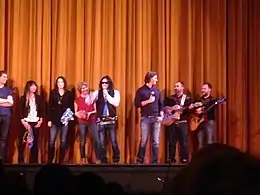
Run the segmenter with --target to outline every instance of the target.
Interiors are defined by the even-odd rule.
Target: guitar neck
[[[204,110],[202,114],[205,114],[210,111],[216,106],[219,104],[222,104],[220,103],[225,101],[225,99],[222,99],[224,100],[219,102],[218,100],[215,100],[213,104],[212,104],[207,108]]]

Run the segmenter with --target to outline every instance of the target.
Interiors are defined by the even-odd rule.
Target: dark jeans
[[[86,158],[85,148],[86,140],[86,135],[88,129],[89,131],[92,139],[94,143],[94,148],[97,159],[100,159],[100,143],[98,131],[96,123],[81,123],[81,121],[78,125],[78,127],[80,138],[80,152],[81,158]]]
[[[206,144],[210,144],[214,143],[214,132],[215,124],[214,120],[211,120],[203,122],[199,125],[198,130],[197,136],[198,136],[199,149],[200,149],[206,145]],[[205,144],[205,139],[207,140]]]
[[[54,158],[55,148],[55,142],[59,131],[61,130],[60,145],[60,149],[59,162],[62,162],[64,160],[66,152],[67,146],[67,139],[68,125],[65,126],[65,125],[60,126],[52,125],[50,129],[50,135],[49,148],[48,163],[50,163],[52,162]]]
[[[0,116],[0,155],[2,158],[5,163],[6,161],[6,144],[9,131],[10,127],[10,116]]]
[[[116,125],[114,124],[110,124],[102,125],[98,124],[99,135],[100,139],[100,144],[101,150],[100,157],[101,163],[108,163],[106,148],[106,142],[105,144],[106,138],[106,132],[109,134],[111,143],[112,144],[113,156],[113,161],[114,163],[118,163],[120,160],[120,151],[118,145],[116,133]]]
[[[175,157],[176,151],[176,145],[177,141],[179,141],[180,149],[180,157],[181,161],[188,160],[188,126],[187,122],[178,123],[178,122],[166,127],[166,128],[168,143],[169,151],[169,157],[168,157],[170,161],[174,162],[176,161]]]
[[[144,161],[144,160],[146,149],[148,138],[150,133],[152,133],[152,158],[151,162],[154,163],[158,163],[158,155],[159,149],[160,133],[161,123],[157,122],[157,117],[150,117],[152,118],[147,117],[143,117],[142,116],[140,125],[141,131],[141,138],[139,146],[139,150],[137,156],[137,160],[139,163],[143,163]]]
[[[33,145],[30,152],[30,158],[29,162],[32,163],[38,163],[38,129],[34,127],[38,124],[36,122],[34,123],[29,123],[29,124],[31,127],[33,134],[34,138],[33,143]],[[26,145],[27,144],[23,142],[23,139],[24,133],[28,130],[24,129],[21,132],[21,134],[19,140],[19,146],[18,151],[19,151],[18,155],[18,159],[19,163],[24,163],[24,150]]]

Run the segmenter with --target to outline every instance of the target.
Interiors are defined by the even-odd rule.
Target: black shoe
[[[19,163],[20,165],[24,165],[25,164],[24,160],[20,160]]]
[[[114,166],[115,165],[119,164],[119,162],[113,162]]]
[[[173,165],[176,164],[176,160],[174,159],[168,159],[168,163],[169,165]]]
[[[151,164],[155,165],[159,163],[157,162],[151,162]]]
[[[188,160],[186,159],[181,159],[181,163],[183,164],[187,164],[188,162]]]

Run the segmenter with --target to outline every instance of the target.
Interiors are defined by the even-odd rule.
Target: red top
[[[90,105],[86,103],[85,102],[85,98],[79,97],[75,100],[75,102],[78,106],[78,110],[76,112],[80,111],[91,112],[95,110],[94,105],[95,104],[90,104]],[[79,123],[80,122],[91,123],[95,123],[96,121],[96,113],[92,113],[88,119],[84,119],[78,118]]]

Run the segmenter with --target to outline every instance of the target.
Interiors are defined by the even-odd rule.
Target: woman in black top
[[[38,87],[35,81],[29,80],[31,81],[27,81],[24,91],[24,95],[21,97],[20,102],[20,112],[21,122],[24,127],[24,128],[21,132],[20,138],[19,141],[19,155],[18,159],[19,163],[24,163],[24,158],[23,154],[26,143],[23,141],[26,141],[27,136],[26,136],[25,132],[31,132],[28,130],[33,130],[31,131],[32,133],[34,138],[32,148],[31,146],[30,162],[34,163],[38,163],[38,144],[37,140],[38,136],[38,128],[40,128],[43,121],[43,101],[40,95],[37,94],[37,89]]]
[[[67,139],[68,125],[65,125],[61,123],[61,118],[64,112],[65,112],[69,107],[73,113],[74,111],[74,100],[73,93],[67,89],[67,82],[65,78],[61,76],[59,76],[56,80],[55,84],[55,88],[50,92],[49,103],[49,118],[48,125],[50,128],[49,150],[48,157],[48,163],[52,163],[53,159],[54,159],[55,147],[55,141],[59,130],[61,130],[60,147],[59,163],[63,163],[66,151],[67,143]]]

